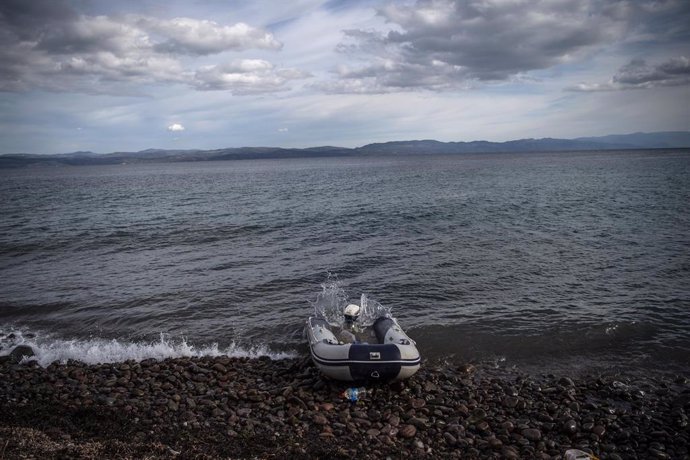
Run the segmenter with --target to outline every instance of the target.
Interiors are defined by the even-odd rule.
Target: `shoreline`
[[[0,458],[328,458],[561,458],[567,448],[587,449],[603,459],[652,458],[690,458],[690,383],[685,376],[655,376],[651,377],[526,375],[516,371],[423,363],[419,372],[407,381],[366,386],[368,394],[355,404],[340,395],[350,384],[323,379],[308,357],[292,359],[201,357],[89,365],[72,361],[43,368],[31,361],[17,364],[9,360],[0,361]]]

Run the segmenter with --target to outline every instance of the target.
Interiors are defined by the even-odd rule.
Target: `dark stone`
[[[466,416],[469,414],[469,410],[467,406],[464,404],[460,404],[455,407],[455,408],[458,413],[464,416]]]
[[[650,448],[647,452],[649,456],[649,458],[662,459],[669,459],[670,457],[669,455],[662,451],[656,449]]]
[[[501,450],[501,454],[505,459],[516,460],[521,458],[520,453],[519,455],[519,450],[514,447],[510,446],[504,446]]]
[[[401,427],[398,434],[404,438],[412,438],[416,435],[417,431],[416,427],[413,425],[409,425],[409,424]]]
[[[572,379],[571,379],[567,377],[564,377],[559,380],[559,384],[563,385],[561,386],[574,387],[575,385],[575,384]]]
[[[573,419],[570,419],[563,423],[563,431],[568,434],[574,434],[577,432],[578,428],[577,422]]]
[[[218,372],[223,373],[227,373],[227,369],[226,368],[223,364],[219,363],[215,363],[212,367],[212,369]]]
[[[606,430],[604,426],[600,425],[596,425],[591,429],[592,433],[593,433],[600,437],[604,434]]]
[[[535,442],[541,440],[542,436],[541,431],[537,429],[533,428],[527,428],[522,431],[522,435],[529,440],[533,442]]]
[[[24,345],[19,345],[12,350],[9,354],[7,359],[12,363],[19,364],[23,358],[27,357],[31,357],[35,355],[34,351],[30,346]]]
[[[505,431],[509,433],[513,431],[514,429],[514,425],[513,423],[509,421],[506,421],[502,423],[501,426]]]
[[[488,432],[490,428],[490,426],[487,421],[483,420],[476,424],[477,429],[480,431],[484,432]]]
[[[373,428],[366,430],[367,435],[373,438],[374,438],[380,435],[380,430]]]
[[[485,419],[487,415],[485,410],[479,408],[474,410],[468,420],[469,423],[476,423]]]
[[[492,438],[489,438],[488,442],[491,448],[495,450],[501,449],[503,446],[503,442],[499,439],[495,437],[490,437]]]
[[[450,433],[449,432],[445,432],[443,435],[444,438],[448,444],[449,445],[454,446],[457,442],[457,438]]]
[[[425,428],[427,427],[428,421],[427,419],[419,417],[412,417],[408,422],[408,423],[413,425],[420,429]]]
[[[328,419],[322,415],[316,414],[318,415],[314,415],[313,420],[317,425],[327,425],[328,423]]]
[[[514,408],[517,406],[519,399],[513,396],[509,396],[503,399],[503,405],[507,408]]]
[[[411,406],[416,409],[419,409],[425,406],[426,405],[426,401],[424,399],[418,398],[416,398],[411,401]]]

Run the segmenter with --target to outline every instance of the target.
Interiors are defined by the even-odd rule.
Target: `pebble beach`
[[[682,375],[652,377],[527,375],[518,371],[425,362],[419,372],[407,381],[366,386],[365,396],[355,403],[342,397],[349,384],[323,379],[308,357],[291,359],[209,357],[135,361],[95,365],[73,361],[41,367],[35,361],[21,361],[11,354],[0,361],[0,459],[115,458],[130,459],[303,458],[451,458],[560,459],[569,447],[589,451],[601,459],[690,459],[690,382]]]

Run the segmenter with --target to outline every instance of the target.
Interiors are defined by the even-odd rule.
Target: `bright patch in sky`
[[[578,137],[642,131],[690,130],[690,3],[686,0],[556,0],[527,2],[514,0],[412,0],[403,2],[322,0],[230,2],[191,2],[171,0],[163,7],[152,1],[3,0],[0,4],[0,124],[3,142],[0,152],[52,153],[85,150],[104,152],[161,148],[213,148],[251,146],[305,147],[323,145],[357,146],[378,141],[434,138],[442,141],[503,140],[532,137]],[[183,137],[168,136],[161,126],[172,132],[186,131]]]

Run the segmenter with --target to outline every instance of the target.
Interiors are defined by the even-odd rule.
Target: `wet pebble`
[[[542,436],[542,434],[540,430],[532,428],[529,428],[522,431],[522,435],[529,440],[535,442],[541,440]]]
[[[405,425],[400,428],[399,433],[403,438],[412,438],[416,435],[417,431],[416,427],[413,425]]]
[[[423,368],[411,380],[385,385],[371,385],[365,399],[352,403],[341,396],[349,385],[322,379],[308,359],[276,361],[222,358],[179,358],[162,361],[149,360],[92,366],[74,362],[52,365],[46,368],[3,360],[0,364],[0,406],[15,411],[37,410],[42,405],[59,414],[66,410],[64,420],[78,420],[91,406],[97,415],[91,421],[93,434],[104,440],[130,439],[121,457],[156,458],[166,455],[150,451],[158,441],[186,458],[263,458],[276,451],[288,458],[321,458],[335,454],[349,458],[559,458],[567,448],[589,449],[602,458],[685,458],[690,441],[687,429],[690,391],[680,379],[650,379],[638,382],[634,379],[586,378],[492,374],[492,370],[476,369],[469,374],[454,368]],[[83,439],[73,424],[57,421],[55,439],[74,444]],[[33,448],[20,452],[10,443],[5,458],[52,458],[60,455],[42,455]],[[216,437],[202,442],[189,441],[185,446],[167,444],[169,439],[193,439],[206,436]],[[0,418],[0,438],[4,429],[14,429],[10,417]],[[243,442],[227,442],[236,438]]]
[[[563,423],[563,431],[568,434],[575,434],[578,430],[578,426],[577,422],[573,419],[569,419]]]

